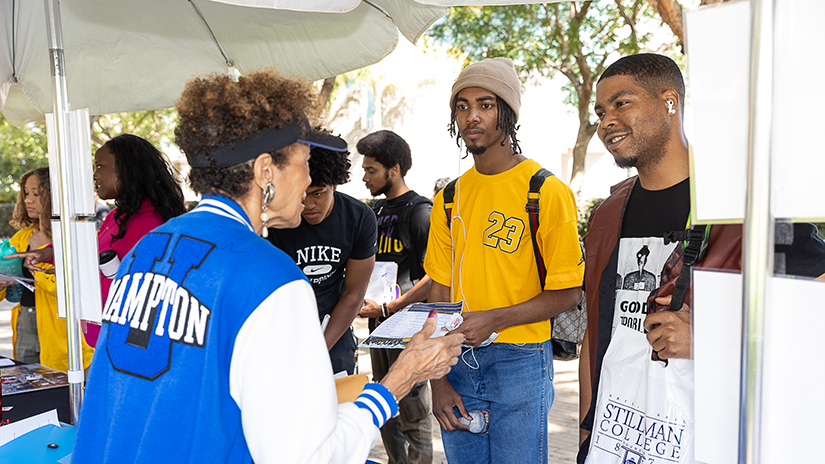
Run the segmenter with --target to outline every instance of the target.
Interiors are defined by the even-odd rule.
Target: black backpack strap
[[[386,199],[379,199],[373,204],[372,209],[376,216],[376,217],[380,215],[381,211],[384,206],[386,202]]]
[[[422,264],[417,260],[416,245],[415,241],[412,236],[412,215],[417,207],[422,204],[427,204],[432,205],[432,201],[428,198],[416,194],[414,198],[406,203],[397,223],[399,227],[399,237],[404,248],[410,251],[412,255],[411,267],[411,271],[410,275],[413,280],[417,280],[423,277],[425,274]]]
[[[412,224],[411,218],[412,214],[419,205],[424,204],[428,204],[432,206],[432,201],[431,199],[418,195],[406,203],[404,208],[399,219],[399,223]]]
[[[451,224],[451,214],[454,203],[455,188],[458,178],[456,178],[447,184],[443,189],[444,207],[448,228],[450,228]]]
[[[537,236],[539,226],[540,198],[540,190],[544,183],[546,178],[553,175],[550,171],[541,168],[531,177],[529,187],[525,209],[528,213],[529,217],[530,231],[534,253],[538,270],[541,288],[543,291],[547,271],[538,245]]]
[[[690,272],[691,268],[700,262],[704,257],[708,246],[710,231],[710,225],[694,225],[689,229],[685,229],[685,234],[669,233],[675,235],[686,236],[687,242],[683,254],[683,265],[679,275],[676,281],[670,305],[670,311],[676,311],[680,310],[685,300],[690,282]],[[666,234],[665,242],[667,245],[669,237]]]

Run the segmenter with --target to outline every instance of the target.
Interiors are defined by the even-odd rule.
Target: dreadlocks
[[[496,104],[499,109],[497,116],[496,129],[504,128],[505,137],[501,142],[501,146],[505,146],[505,141],[509,138],[511,148],[514,154],[522,154],[517,137],[516,133],[519,128],[516,124],[517,122],[517,116],[510,106],[500,97],[496,95]],[[457,146],[461,147],[461,135],[458,129],[456,119],[456,112],[457,94],[451,105],[451,120],[448,127],[448,130],[451,137],[455,137]]]

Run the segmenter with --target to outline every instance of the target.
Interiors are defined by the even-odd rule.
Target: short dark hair
[[[632,77],[637,85],[644,89],[652,95],[657,97],[667,90],[674,90],[678,92],[680,100],[684,103],[685,93],[685,85],[681,70],[671,58],[658,54],[645,53],[626,56],[621,58],[606,69],[599,78],[599,82],[610,77],[623,75]],[[680,108],[684,108],[683,103]]]
[[[349,181],[349,171],[351,164],[349,158],[349,151],[340,152],[318,147],[313,147],[310,151],[309,168],[312,181],[310,186],[335,186],[343,184]]]
[[[498,109],[497,116],[496,129],[502,128],[509,139],[511,148],[514,154],[522,154],[516,134],[520,126],[517,126],[518,117],[513,109],[500,97],[496,94],[496,104]],[[456,117],[456,110],[458,95],[457,93],[451,104],[451,120],[448,129],[450,136],[455,137],[457,146],[460,147],[461,137],[457,126]],[[501,145],[504,146],[505,140],[502,140]]]
[[[407,142],[397,134],[391,131],[386,130],[382,130],[371,133],[359,140],[356,146],[357,150],[361,155],[373,158],[387,169],[391,168],[397,164],[400,168],[400,174],[402,178],[404,177],[412,165],[411,151]]]
[[[186,212],[186,206],[177,171],[154,145],[141,137],[130,134],[122,134],[106,142],[103,146],[108,148],[114,157],[119,187],[115,199],[115,222],[118,226],[118,232],[111,238],[115,240],[125,237],[127,221],[138,212],[144,200],[148,199],[164,222]]]

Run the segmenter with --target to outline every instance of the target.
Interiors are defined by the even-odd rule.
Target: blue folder
[[[31,431],[15,439],[0,447],[0,462],[4,464],[29,463],[37,464],[48,463],[69,462],[69,459],[63,460],[72,454],[76,431],[75,426],[68,426],[60,427],[50,424]]]

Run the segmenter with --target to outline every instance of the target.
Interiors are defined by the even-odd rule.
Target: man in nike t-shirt
[[[330,319],[324,334],[334,373],[345,371],[349,374],[354,374],[356,342],[350,326],[362,307],[369,279],[375,262],[377,225],[375,215],[365,203],[336,191],[337,186],[349,181],[349,152],[338,152],[315,146],[311,151],[309,166],[312,183],[306,191],[301,223],[296,229],[268,229],[268,241],[292,257],[312,285],[316,297],[320,321],[328,314]]]

